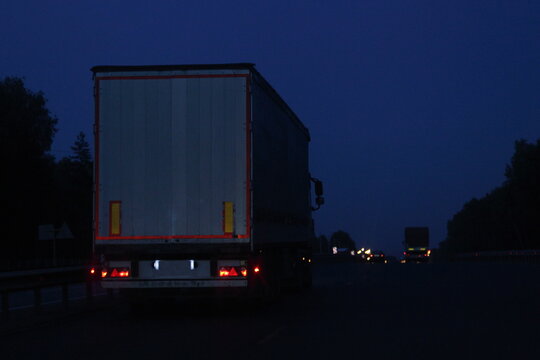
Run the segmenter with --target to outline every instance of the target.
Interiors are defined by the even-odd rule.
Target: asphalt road
[[[0,339],[0,359],[224,359],[485,359],[540,359],[540,267],[536,265],[439,264],[315,264],[314,285],[312,291],[286,293],[275,303],[259,307],[246,307],[243,303],[202,304],[186,303],[163,307],[142,315],[133,315],[121,301],[116,300],[104,307],[91,308],[78,313],[39,323],[22,331],[4,334]]]

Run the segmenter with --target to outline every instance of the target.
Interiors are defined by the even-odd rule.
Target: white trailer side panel
[[[250,101],[246,93],[249,79],[247,72],[243,74],[222,72],[218,74],[182,71],[182,72],[157,73],[96,73],[96,138],[96,243],[131,243],[177,242],[196,243],[229,242],[248,242],[250,237],[249,220],[250,214],[249,205],[249,138]],[[234,206],[234,233],[224,233],[224,202],[232,202]]]

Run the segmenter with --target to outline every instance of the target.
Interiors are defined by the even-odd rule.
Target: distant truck
[[[428,262],[430,254],[429,243],[429,227],[406,227],[404,233],[405,239],[403,243],[404,245],[404,255],[402,259],[402,263],[421,262]]]
[[[315,236],[312,214],[324,201],[321,182],[311,177],[308,166],[309,131],[280,96],[251,64],[243,64],[152,66],[97,66],[92,68],[95,85],[95,172],[94,249],[97,262],[94,272],[99,275],[103,287],[120,289],[134,300],[151,296],[192,294],[273,297],[284,284],[311,286],[311,243]],[[312,207],[312,183],[317,194]]]

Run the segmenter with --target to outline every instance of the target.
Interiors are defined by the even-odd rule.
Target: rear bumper
[[[229,280],[216,280],[212,279],[206,280],[118,280],[105,280],[101,281],[102,288],[119,289],[141,289],[164,288],[182,288],[186,289],[193,288],[245,288],[249,285],[247,279]]]
[[[257,293],[246,287],[216,287],[182,288],[178,287],[176,288],[124,288],[118,289],[121,296],[130,302],[135,303],[139,302],[144,303],[148,301],[159,301],[163,300],[182,301],[192,299],[213,301],[226,299],[228,298],[237,300],[247,298],[257,297]]]

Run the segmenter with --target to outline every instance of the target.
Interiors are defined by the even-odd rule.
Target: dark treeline
[[[520,140],[515,142],[515,152],[505,172],[506,179],[503,184],[479,199],[474,198],[465,204],[462,210],[455,214],[447,224],[448,232],[447,239],[440,244],[440,251],[444,254],[464,253],[482,251],[524,250],[535,249],[540,249],[540,140],[535,143],[529,143],[524,140]]]
[[[43,93],[30,91],[26,88],[22,79],[9,77],[0,81],[0,149],[2,169],[1,183],[2,207],[1,226],[2,230],[0,258],[0,270],[18,269],[77,263],[85,262],[91,254],[92,202],[92,161],[89,146],[84,134],[81,132],[71,148],[72,154],[59,160],[55,159],[49,152],[56,132],[58,121],[46,107],[46,100]]]
[[[312,247],[313,253],[332,254],[332,248],[335,247],[343,249],[347,249],[347,252],[349,252],[356,249],[356,245],[354,241],[348,233],[342,230],[338,230],[331,235],[330,240],[324,235],[320,235],[320,236],[313,239]]]

